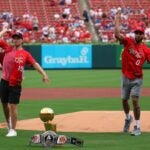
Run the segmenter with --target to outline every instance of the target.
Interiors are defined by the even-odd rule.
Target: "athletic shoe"
[[[130,128],[131,123],[133,122],[133,119],[131,115],[130,114],[130,119],[125,119],[125,122],[123,132],[128,132]]]
[[[8,137],[12,137],[17,136],[17,132],[13,129],[10,129],[7,135],[5,136]]]
[[[134,126],[134,129],[131,133],[132,136],[136,136],[141,135],[141,131],[139,127],[138,129],[137,126]]]

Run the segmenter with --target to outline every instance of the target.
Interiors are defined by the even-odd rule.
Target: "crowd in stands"
[[[57,4],[62,5],[69,5],[73,3],[77,2],[77,0],[50,0],[50,5],[52,6],[59,5]]]
[[[6,40],[11,42],[11,36],[14,32],[18,32],[22,33],[24,38],[24,42],[29,43],[41,42],[58,43],[78,43],[82,42],[84,43],[91,42],[91,35],[89,31],[87,29],[83,19],[79,16],[73,16],[70,8],[69,7],[70,4],[76,1],[77,0],[60,0],[59,2],[54,0],[50,0],[52,6],[53,5],[65,5],[64,9],[62,13],[63,14],[54,14],[54,23],[45,25],[41,27],[36,13],[30,14],[26,12],[19,17],[14,15],[10,12],[5,11],[1,13],[0,17],[1,23],[1,28],[8,26],[11,30],[12,31],[5,35]]]
[[[68,6],[78,0],[50,0],[50,5],[53,6],[60,5],[65,6],[63,10],[62,14],[56,13],[54,15],[54,21],[52,24],[48,24],[41,27],[36,12],[30,14],[26,12],[20,16],[16,16],[12,13],[7,11],[0,12],[0,24],[1,24],[0,28],[9,27],[10,31],[5,36],[6,41],[11,42],[11,36],[14,32],[18,32],[22,33],[24,38],[24,42],[29,43],[41,42],[56,43],[88,43],[92,41],[92,34],[87,30],[86,23],[88,23],[90,19],[95,27],[99,36],[99,41],[106,43],[109,42],[116,42],[114,35],[114,15],[118,9],[121,11],[121,26],[123,33],[129,36],[133,36],[133,32],[136,27],[140,26],[145,29],[145,41],[150,43],[150,10],[145,12],[145,10],[143,9],[136,10],[129,7],[118,7],[120,8],[113,7],[108,11],[103,11],[100,7],[96,8],[92,8],[89,10],[84,10],[82,16],[74,16],[71,11],[73,10]]]
[[[145,28],[145,40],[146,42],[150,42],[150,8],[149,11],[145,12],[146,11],[142,8],[138,10],[133,9],[129,7],[122,7],[124,8],[118,7],[120,8],[113,7],[108,11],[106,12],[104,11],[99,7],[95,9],[91,8],[89,12],[89,15],[92,20],[95,27],[96,28],[99,35],[100,40],[103,42],[115,42],[116,40],[114,36],[114,15],[119,9],[121,12],[121,26],[123,33],[123,34],[127,34],[127,36],[133,36],[133,32],[135,28],[141,26],[144,30]]]

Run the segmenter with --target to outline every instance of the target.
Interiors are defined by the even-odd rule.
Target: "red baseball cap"
[[[134,34],[136,32],[140,32],[144,34],[145,31],[144,30],[142,27],[138,27],[134,30]]]

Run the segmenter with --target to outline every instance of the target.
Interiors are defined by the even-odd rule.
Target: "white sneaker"
[[[12,137],[17,136],[17,132],[13,129],[10,129],[7,135],[5,136],[8,137]]]
[[[134,126],[134,129],[131,133],[131,135],[136,136],[141,135],[141,131],[139,127],[138,129],[137,126]]]

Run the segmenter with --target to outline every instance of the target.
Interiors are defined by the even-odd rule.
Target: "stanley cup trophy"
[[[53,109],[46,107],[44,108],[42,108],[40,112],[40,119],[44,122],[44,126],[46,131],[51,130],[56,132],[56,124],[51,123],[51,121],[52,121],[54,117],[54,113]]]

